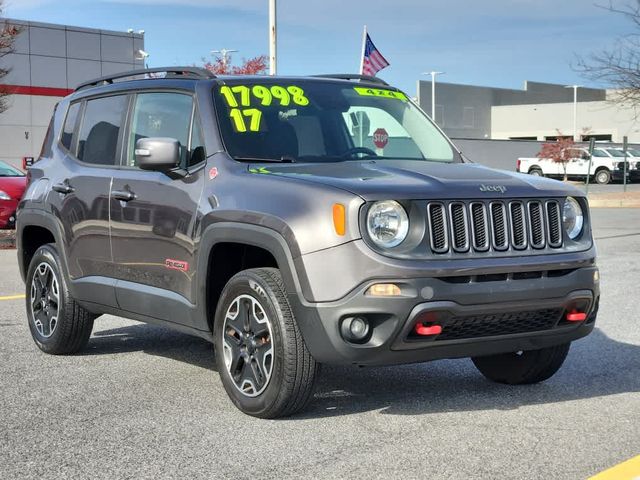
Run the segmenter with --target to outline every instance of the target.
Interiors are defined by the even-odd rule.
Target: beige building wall
[[[491,110],[491,139],[504,139],[528,137],[534,137],[539,140],[545,140],[545,137],[556,136],[558,128],[565,135],[573,135],[573,119],[574,103],[557,103],[553,104],[493,106]],[[628,136],[630,143],[640,143],[640,118],[636,118],[637,113],[634,109],[624,108],[607,101],[596,101],[594,102],[578,102],[577,117],[578,134],[584,129],[589,129],[589,134],[600,135],[612,135],[612,142],[623,142],[623,136]]]

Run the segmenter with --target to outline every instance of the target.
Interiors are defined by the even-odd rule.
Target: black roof
[[[222,80],[244,78],[256,79],[257,75],[235,76],[217,76],[204,68],[194,67],[175,66],[177,67],[164,67],[133,70],[111,75],[101,77],[81,83],[74,91],[83,90],[94,87],[114,84],[116,80],[144,80],[167,79],[206,80],[218,79]],[[323,75],[313,75],[309,77],[290,77],[293,78],[302,78],[306,79],[310,78],[344,80],[354,80],[365,83],[389,86],[385,81],[376,77],[356,74],[325,74]]]

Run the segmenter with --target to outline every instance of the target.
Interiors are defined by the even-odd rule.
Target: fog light
[[[389,284],[381,283],[370,286],[366,293],[371,296],[401,296],[401,291],[400,287],[395,284]]]
[[[341,325],[341,333],[344,338],[349,341],[358,343],[362,343],[368,338],[370,330],[370,325],[366,318],[360,317],[349,317],[344,319]]]

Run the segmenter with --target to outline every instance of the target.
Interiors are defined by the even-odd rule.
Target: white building
[[[436,84],[436,103],[435,120],[451,138],[474,139],[548,140],[557,138],[559,129],[565,136],[572,136],[574,132],[574,90],[564,85],[527,81],[522,90],[455,84],[441,82]],[[625,135],[631,143],[640,143],[640,126],[636,121],[636,111],[615,101],[615,92],[602,89],[579,87],[577,99],[577,132],[583,141],[592,137],[601,141],[622,142]],[[425,111],[431,112],[431,81],[418,81],[418,99]]]
[[[37,157],[39,153],[55,104],[63,97],[70,93],[81,82],[106,75],[143,67],[144,62],[138,51],[144,49],[144,39],[141,34],[91,29],[85,28],[8,19],[0,20],[17,26],[22,30],[14,45],[14,52],[1,59],[3,68],[10,68],[11,72],[2,81],[2,87],[14,93],[9,100],[9,109],[0,115],[0,159],[19,166],[24,156]]]

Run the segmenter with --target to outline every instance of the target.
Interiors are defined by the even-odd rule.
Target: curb
[[[8,232],[0,231],[0,250],[11,249],[15,248],[15,232]]]

